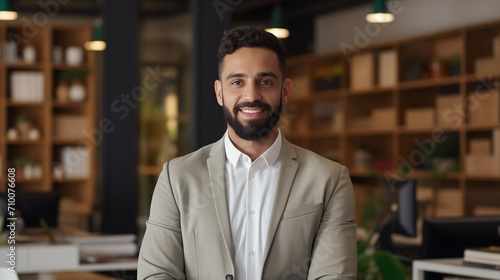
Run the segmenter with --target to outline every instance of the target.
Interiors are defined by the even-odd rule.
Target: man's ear
[[[292,88],[292,83],[291,79],[287,78],[283,83],[282,98],[282,103],[283,105],[287,104],[288,100],[289,100]]]
[[[214,84],[214,88],[218,104],[221,106],[223,106],[223,99],[222,88],[222,84],[220,80],[215,80]]]

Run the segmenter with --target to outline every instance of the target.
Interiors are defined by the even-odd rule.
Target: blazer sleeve
[[[311,257],[311,261],[308,279],[355,279],[357,270],[356,233],[354,189],[346,167],[341,166],[338,178],[329,198],[327,198],[323,217],[318,230]]]
[[[146,223],[146,229],[139,254],[138,263],[137,279],[185,279],[184,270],[183,247],[180,219],[180,214],[171,186],[169,170],[169,163],[165,163],[154,190],[151,204],[149,220]]]

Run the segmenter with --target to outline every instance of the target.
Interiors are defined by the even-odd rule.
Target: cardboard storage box
[[[470,148],[469,152],[470,154],[479,155],[491,155],[491,144],[492,144],[490,139],[470,139],[469,142],[469,148]]]
[[[407,128],[432,128],[435,124],[435,112],[434,108],[416,108],[414,109],[407,109],[405,112],[405,124]]]
[[[396,113],[395,109],[391,108],[378,108],[372,110],[371,123],[372,129],[392,129],[396,127]]]
[[[500,91],[497,87],[496,89],[476,92],[469,93],[469,97],[470,101],[468,102],[469,106],[467,109],[469,113],[469,123],[474,124],[497,124],[500,120]]]
[[[398,74],[397,59],[397,54],[395,50],[388,50],[378,53],[378,85],[382,87],[391,87],[396,85],[398,77],[397,72]]]
[[[68,115],[55,115],[54,118],[53,128],[54,134],[54,138],[62,139],[67,138],[73,138],[71,139],[80,138],[83,136],[82,132],[86,129],[87,123],[86,118],[82,116]]]
[[[493,155],[467,154],[465,160],[465,170],[466,174],[471,175],[479,175],[492,176],[500,174],[500,162]]]
[[[498,74],[500,73],[500,56],[496,56],[498,57],[486,57],[476,58],[474,62],[475,62],[475,74],[481,75]]]
[[[456,126],[458,122],[454,119],[457,114],[451,114],[455,117],[452,119],[450,119],[450,112],[452,112],[454,106],[458,105],[462,106],[459,94],[447,94],[445,95],[438,95],[436,99],[436,103],[437,115],[436,117],[438,126],[443,127],[447,127]]]
[[[351,90],[364,90],[372,88],[374,84],[374,54],[371,52],[364,53],[352,56],[350,71],[350,75],[351,79],[350,82],[350,86]]]

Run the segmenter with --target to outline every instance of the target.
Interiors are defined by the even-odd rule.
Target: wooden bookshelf
[[[472,138],[493,139],[493,131],[500,128],[500,118],[488,123],[471,122],[470,109],[478,90],[497,91],[500,86],[500,63],[490,72],[477,73],[475,64],[477,59],[494,56],[493,39],[500,36],[500,22],[478,25],[375,45],[358,49],[358,53],[345,54],[340,51],[317,55],[309,55],[288,58],[287,75],[294,83],[290,102],[285,109],[281,127],[286,137],[295,143],[344,164],[349,168],[355,186],[360,212],[366,199],[365,188],[381,188],[370,171],[359,167],[363,154],[359,152],[360,147],[369,152],[369,162],[383,175],[418,179],[419,191],[431,193],[433,209],[427,211],[425,215],[438,216],[456,216],[480,214],[477,209],[482,207],[493,208],[500,214],[500,162],[498,171],[487,174],[472,174],[466,171],[466,158],[470,152],[469,147]],[[443,180],[432,186],[423,186],[425,181],[436,174],[435,167],[429,166],[428,159],[443,165],[456,163],[457,169],[448,172]],[[456,102],[443,107],[443,96],[456,98]],[[366,64],[358,64],[353,57],[357,55]],[[500,104],[493,104],[493,110],[500,111]],[[491,106],[481,105],[480,110]]]
[[[83,46],[91,37],[92,27],[77,25],[48,25],[39,27],[36,31],[28,34],[21,23],[0,23],[0,44],[2,52],[0,56],[0,151],[1,157],[0,192],[6,192],[7,186],[6,169],[12,167],[16,167],[16,192],[58,192],[62,195],[60,209],[60,221],[74,221],[80,227],[85,228],[89,217],[92,213],[95,197],[96,173],[96,144],[84,132],[89,135],[95,130],[96,114],[96,86],[94,54],[85,50]],[[20,88],[19,83],[13,80],[12,73],[34,71],[43,75],[41,100],[18,100],[14,88]],[[54,170],[56,166],[65,164],[61,157],[62,151],[65,147],[86,147],[86,153],[78,155],[74,160],[84,160],[84,165],[73,165],[74,169],[84,168],[87,172],[84,176],[74,178],[65,174],[58,176]],[[81,101],[61,99],[56,92],[59,82],[65,78],[70,86],[78,78],[86,93]],[[73,116],[84,120],[84,126],[67,137],[56,136],[56,131],[71,129],[72,123],[65,127],[58,127],[54,123],[59,116]],[[7,135],[13,131],[20,132],[16,129],[18,116],[26,116],[31,128],[37,128],[38,137],[34,131],[29,138],[23,137],[18,133],[17,138]],[[83,52],[83,61],[77,65],[67,65],[64,51],[71,46],[81,47]],[[28,45],[33,46],[36,53],[36,61],[31,64],[23,59],[23,50]],[[28,176],[26,163],[41,169],[41,174]],[[62,52],[62,61],[56,61],[55,50],[57,45]],[[13,44],[13,52],[17,54],[17,58],[7,53],[8,43]],[[31,85],[31,80],[26,80],[25,86]],[[23,89],[24,93],[31,90]]]

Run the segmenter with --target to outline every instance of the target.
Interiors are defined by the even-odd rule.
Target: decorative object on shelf
[[[31,124],[28,118],[25,114],[18,114],[16,118],[16,126],[17,130],[19,133],[20,138],[25,139],[28,137],[29,131],[31,127]]]
[[[81,102],[85,100],[86,96],[86,89],[81,80],[74,80],[69,87],[69,100],[73,102]]]
[[[461,60],[460,55],[456,55],[456,56],[451,57],[449,63],[449,72],[451,76],[457,76],[461,74],[460,68],[461,66]]]
[[[282,18],[281,4],[277,3],[273,9],[271,16],[271,20],[269,26],[269,28],[265,29],[267,32],[271,33],[280,39],[287,38],[289,35],[289,30],[283,27]]]
[[[364,143],[360,143],[357,148],[354,152],[354,166],[356,170],[361,171],[368,171],[368,168],[371,164],[373,157],[371,153],[366,147]]]
[[[388,10],[385,4],[385,0],[375,0],[374,5],[373,11],[370,13],[366,15],[366,19],[368,22],[377,23],[386,23],[393,22],[394,20],[394,15],[388,11]]]
[[[103,31],[102,22],[102,18],[101,20],[100,18],[95,20],[91,40],[85,43],[85,49],[91,51],[102,51],[106,49],[106,43],[103,39],[102,36]]]
[[[53,167],[53,177],[55,181],[62,181],[64,178],[64,170],[61,164],[54,164]]]
[[[10,10],[9,0],[0,0],[0,21],[8,21],[17,19],[18,15],[17,12]]]
[[[57,101],[64,103],[69,101],[69,87],[67,82],[63,81],[59,81],[57,84],[56,89],[56,97]]]
[[[16,176],[17,178],[22,179],[24,178],[23,169],[24,171],[24,166],[27,162],[26,158],[23,156],[17,156],[19,157],[14,157],[12,160],[12,164],[16,170]]]
[[[28,135],[28,139],[32,141],[36,141],[40,139],[40,130],[36,127],[31,127],[29,130]]]
[[[26,163],[23,167],[23,171],[24,179],[29,180],[35,179],[33,177],[33,169],[31,163],[27,162]]]
[[[447,62],[445,60],[436,58],[437,59],[432,60],[430,64],[431,73],[431,77],[434,79],[438,79],[443,78],[449,76],[449,66]]]
[[[27,44],[23,49],[23,53],[22,54],[24,63],[32,64],[36,62],[36,51],[35,47],[31,44]]]
[[[43,169],[41,164],[39,163],[33,163],[32,166],[33,178],[37,180],[42,178],[43,174]]]
[[[13,62],[18,60],[18,51],[16,42],[12,40],[8,40],[5,45],[5,58],[7,62]]]
[[[18,139],[19,135],[18,131],[14,128],[11,128],[7,130],[7,139],[10,141],[14,141]]]
[[[56,44],[53,48],[52,55],[53,56],[52,59],[54,63],[62,63],[63,61],[63,48],[61,46],[57,45]]]
[[[83,64],[84,54],[83,48],[82,48],[78,46],[70,46],[66,48],[65,57],[67,65],[76,66]]]

